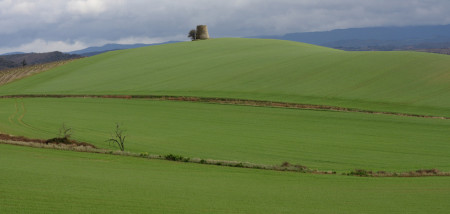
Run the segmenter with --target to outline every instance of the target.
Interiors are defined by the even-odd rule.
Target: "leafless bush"
[[[72,136],[73,130],[72,132],[72,128],[66,126],[65,123],[63,123],[59,131],[59,137],[63,138],[68,139]]]
[[[112,143],[118,145],[119,149],[122,151],[124,151],[125,147],[124,148],[125,144],[126,135],[124,135],[124,130],[120,127],[119,123],[116,123],[116,126],[110,139],[106,140],[107,142]]]

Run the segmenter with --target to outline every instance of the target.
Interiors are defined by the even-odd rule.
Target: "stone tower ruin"
[[[196,39],[203,40],[211,38],[209,36],[207,25],[199,25],[197,26],[196,35]]]

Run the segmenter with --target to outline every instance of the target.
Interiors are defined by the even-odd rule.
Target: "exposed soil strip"
[[[55,145],[62,144],[76,146],[82,146],[86,147],[97,148],[97,147],[91,144],[83,142],[78,142],[74,140],[70,140],[61,138],[55,138],[47,140],[41,139],[34,139],[21,136],[14,136],[0,133],[0,141],[5,141],[24,142],[31,143],[44,144],[48,145],[49,144],[57,144]],[[63,139],[64,140],[59,140],[59,139]]]
[[[343,175],[353,176],[368,177],[415,177],[436,176],[450,176],[450,172],[443,172],[437,169],[421,169],[413,171],[405,172],[392,172],[380,171],[374,172],[369,170],[357,169],[348,173],[343,173]]]
[[[322,105],[305,104],[282,102],[265,101],[241,99],[225,98],[192,97],[188,96],[174,96],[152,95],[8,95],[4,96],[0,96],[0,98],[63,98],[102,98],[125,99],[139,99],[162,100],[196,102],[224,104],[240,105],[249,106],[272,107],[284,108],[318,110],[325,110],[343,112],[354,112],[370,114],[376,114],[391,115],[407,117],[432,118],[433,119],[443,119],[448,120],[450,117],[438,116],[424,115],[403,113],[375,111],[352,108],[347,108],[343,107]]]

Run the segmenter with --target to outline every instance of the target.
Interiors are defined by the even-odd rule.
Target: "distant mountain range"
[[[170,41],[162,43],[146,44],[138,43],[140,44],[131,44],[127,45],[121,44],[108,44],[98,47],[90,47],[85,49],[69,52],[67,53],[70,54],[75,54],[83,56],[91,56],[99,54],[110,51],[117,50],[128,49],[135,48],[158,45],[174,43],[179,42],[177,41]]]
[[[381,50],[385,51],[398,50],[405,50],[450,48],[450,25],[440,25],[436,26],[421,26],[399,27],[377,27],[359,28],[341,29],[329,31],[319,32],[292,33],[280,36],[257,36],[251,38],[265,38],[287,40],[301,42],[339,49],[356,51],[357,50]]]
[[[0,56],[10,55],[23,54],[27,54],[24,52],[12,52],[8,53],[0,54]]]

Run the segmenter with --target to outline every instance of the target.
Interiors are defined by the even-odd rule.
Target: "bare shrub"
[[[72,144],[72,142],[69,138],[71,137],[72,133],[72,129],[66,126],[64,122],[59,130],[59,132],[58,137],[49,139],[44,142],[47,144]]]
[[[107,142],[112,143],[118,145],[119,149],[122,151],[124,151],[125,147],[124,148],[125,143],[125,139],[126,137],[124,134],[124,130],[120,127],[119,123],[116,123],[116,126],[114,130],[110,139],[106,140]]]
[[[73,130],[72,132],[72,128],[66,126],[65,123],[63,123],[59,131],[59,137],[63,138],[68,139],[72,136]]]

